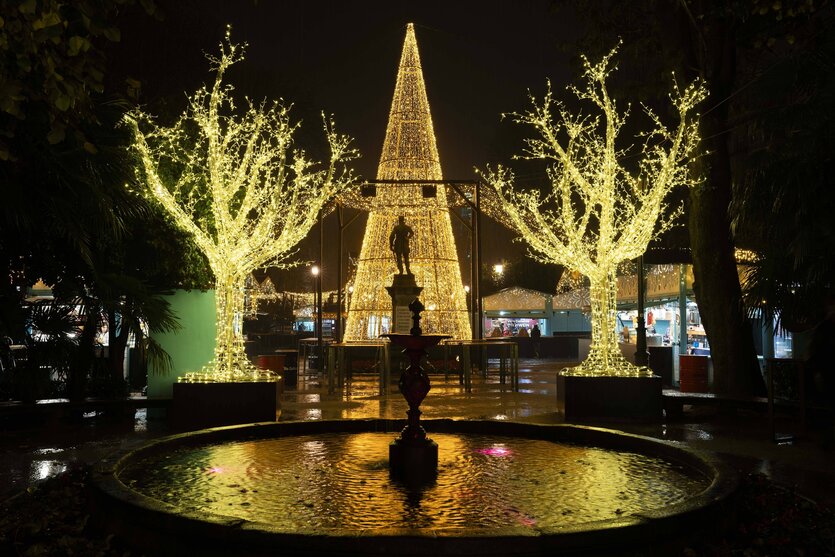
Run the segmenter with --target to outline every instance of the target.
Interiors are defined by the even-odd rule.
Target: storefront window
[[[535,319],[527,317],[486,317],[484,325],[485,336],[492,337],[521,336],[530,336],[530,332],[534,325],[538,325],[542,335],[548,334],[546,327],[547,321],[544,319]]]

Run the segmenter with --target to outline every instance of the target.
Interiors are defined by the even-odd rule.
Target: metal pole
[[[637,264],[637,295],[638,317],[635,360],[635,364],[639,366],[648,366],[648,357],[646,339],[646,330],[644,314],[645,310],[645,277],[643,260],[643,256],[639,256]]]
[[[470,209],[471,216],[470,223],[470,264],[470,291],[468,294],[468,313],[471,320],[471,331],[474,339],[479,338],[478,333],[478,323],[477,306],[475,302],[475,297],[478,290],[476,284],[478,270],[477,263],[477,242],[476,215],[475,208],[471,206]]]
[[[680,316],[679,331],[679,355],[687,353],[688,340],[687,335],[687,314],[686,297],[687,293],[686,276],[686,265],[681,263],[679,274],[680,272],[679,309]]]
[[[476,272],[475,289],[473,299],[476,306],[477,324],[476,330],[477,334],[476,338],[479,339],[483,338],[483,305],[481,297],[481,221],[480,198],[480,190],[481,182],[477,181],[475,185],[475,225],[476,249],[475,258]]]
[[[343,302],[344,298],[342,277],[343,273],[343,206],[338,202],[336,210],[338,225],[338,243],[337,266],[337,311],[335,341],[342,342],[344,334],[343,313]]]
[[[322,291],[322,279],[323,267],[322,269],[324,236],[323,231],[323,218],[322,209],[319,212],[319,220],[318,224],[319,230],[319,253],[318,262],[319,272],[316,278],[316,295],[317,317],[317,356],[318,370],[320,373],[324,371],[323,352],[323,346]]]

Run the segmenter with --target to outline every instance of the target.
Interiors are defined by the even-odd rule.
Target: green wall
[[[149,370],[148,379],[148,398],[172,398],[172,386],[177,378],[190,371],[198,371],[212,359],[215,345],[216,329],[215,300],[214,290],[205,292],[177,290],[174,294],[166,297],[170,304],[172,310],[179,319],[181,328],[175,332],[151,335],[172,358],[172,372],[167,375],[161,375]]]

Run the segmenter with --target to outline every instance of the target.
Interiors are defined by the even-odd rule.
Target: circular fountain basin
[[[735,474],[713,458],[651,439],[598,428],[564,425],[540,425],[490,421],[425,420],[424,424],[439,447],[439,468],[435,481],[419,486],[401,484],[388,476],[388,446],[402,423],[388,420],[349,420],[260,424],[208,430],[168,437],[102,461],[94,478],[111,527],[157,554],[198,550],[205,554],[299,554],[504,555],[609,552],[670,545],[727,522],[732,506],[728,501],[737,484]]]

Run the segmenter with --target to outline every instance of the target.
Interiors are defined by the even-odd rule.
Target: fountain
[[[410,363],[400,377],[399,388],[408,403],[407,422],[394,442],[390,436],[401,424],[379,419],[266,423],[210,429],[167,437],[102,461],[93,475],[106,526],[152,554],[251,555],[271,554],[279,547],[283,555],[337,554],[342,555],[540,555],[654,551],[727,524],[733,510],[729,496],[736,490],[736,473],[709,457],[644,437],[591,427],[469,420],[427,420],[435,440],[428,438],[421,422],[420,406],[430,389],[430,379],[419,364],[426,350],[448,335],[422,335],[420,324],[423,303],[412,297],[410,334],[394,333],[385,336],[402,348]],[[406,296],[396,283],[392,288],[395,330],[407,329]],[[407,274],[398,276],[410,294],[413,288]]]
[[[439,448],[436,472],[429,481],[403,481],[387,462],[386,453],[391,451],[391,434],[403,426],[393,420],[369,419],[251,424],[212,429],[171,436],[103,460],[93,474],[100,510],[97,514],[109,529],[153,554],[264,555],[281,548],[282,555],[338,554],[343,555],[504,555],[601,554],[678,547],[689,539],[727,526],[733,514],[732,495],[736,487],[736,473],[710,457],[644,437],[594,427],[469,420],[424,420]],[[425,452],[413,461],[425,466],[430,458]],[[415,453],[405,452],[399,456],[412,459]],[[404,429],[409,440],[412,422]]]

